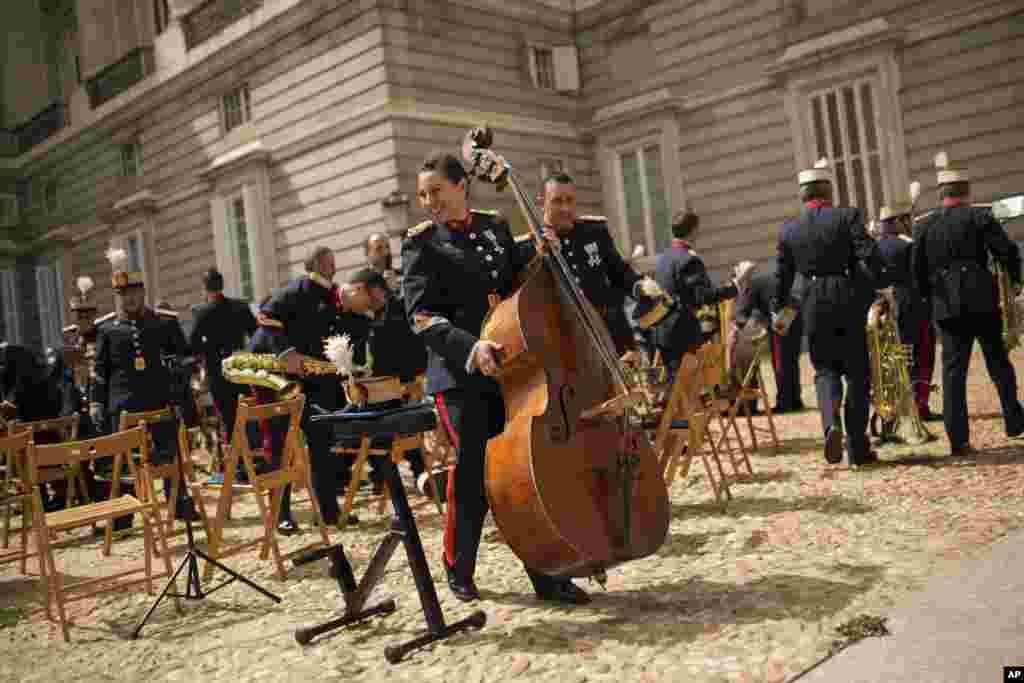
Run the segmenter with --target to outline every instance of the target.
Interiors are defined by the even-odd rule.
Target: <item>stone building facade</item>
[[[76,275],[91,275],[101,314],[113,307],[103,252],[113,244],[124,246],[147,277],[150,301],[167,300],[184,315],[202,297],[201,274],[215,264],[225,273],[230,292],[257,301],[295,274],[314,245],[332,247],[343,271],[363,263],[362,242],[373,231],[399,232],[422,218],[415,201],[415,169],[429,149],[454,147],[468,128],[486,121],[495,131],[495,146],[529,185],[559,167],[578,178],[582,212],[608,214],[624,254],[643,244],[646,267],[667,242],[671,212],[689,204],[702,216],[701,253],[719,276],[738,260],[772,258],[777,225],[798,210],[794,182],[798,170],[827,155],[838,171],[840,200],[863,207],[872,215],[916,178],[925,186],[921,209],[934,204],[932,157],[941,149],[971,170],[977,201],[1024,192],[1024,116],[1024,4],[1017,2],[926,0],[105,0],[19,0],[0,36],[7,57],[0,70],[0,335],[34,345],[54,343]],[[500,208],[524,229],[512,197],[474,185],[473,205]]]

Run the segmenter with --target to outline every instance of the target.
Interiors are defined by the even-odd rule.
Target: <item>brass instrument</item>
[[[286,362],[272,354],[259,354],[244,352],[238,352],[222,360],[222,374],[226,380],[238,384],[260,386],[270,389],[278,393],[282,399],[289,398],[301,391],[301,386],[298,382],[287,378],[288,370]],[[343,375],[333,363],[303,356],[303,376]]]
[[[907,427],[908,436],[903,438],[907,443],[920,444],[935,438],[928,430],[921,419],[913,394],[910,370],[913,354],[913,346],[901,344],[895,301],[890,290],[884,290],[869,311],[867,326],[868,347],[871,371],[871,401],[874,412],[870,421],[871,433],[885,442],[896,440],[901,426]]]
[[[997,282],[1002,324],[1002,332],[1007,351],[1011,351],[1020,345],[1021,327],[1020,313],[1017,306],[1015,290],[1008,272],[998,260],[994,260],[994,270]]]

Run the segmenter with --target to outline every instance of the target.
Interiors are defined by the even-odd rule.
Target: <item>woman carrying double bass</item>
[[[407,317],[428,348],[428,390],[434,397],[440,419],[458,453],[458,463],[448,480],[448,512],[444,542],[444,564],[450,589],[462,602],[480,599],[474,576],[483,523],[489,508],[485,490],[484,465],[487,442],[504,429],[505,409],[501,388],[493,377],[500,363],[501,346],[478,338],[491,304],[489,295],[505,296],[515,290],[532,251],[515,244],[508,221],[496,211],[469,210],[467,206],[467,172],[458,158],[450,154],[434,153],[424,161],[417,178],[417,192],[420,204],[431,217],[408,231],[402,246],[403,277]],[[549,576],[525,567],[539,599],[575,605],[589,602],[589,596],[569,579]]]

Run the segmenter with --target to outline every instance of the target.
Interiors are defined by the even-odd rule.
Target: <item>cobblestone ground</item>
[[[783,681],[827,654],[838,625],[861,614],[880,615],[895,601],[959,559],[978,554],[1024,520],[1024,448],[1006,440],[996,396],[979,355],[974,356],[969,388],[973,444],[983,452],[973,460],[951,460],[940,422],[928,425],[941,439],[925,446],[881,448],[882,467],[856,472],[823,463],[820,422],[815,412],[779,417],[780,450],[762,449],[752,457],[755,476],[733,483],[734,499],[724,511],[714,505],[700,466],[671,485],[672,521],[669,537],[657,555],[611,570],[606,592],[591,584],[593,603],[574,609],[546,606],[534,600],[521,566],[488,520],[477,573],[489,622],[483,630],[460,635],[391,666],[383,659],[383,646],[417,636],[424,624],[412,578],[401,554],[396,555],[375,597],[396,597],[398,612],[327,636],[304,648],[294,643],[293,630],[331,618],[343,603],[323,561],[294,570],[284,583],[273,577],[272,564],[248,553],[227,562],[284,598],[278,606],[235,583],[203,602],[187,604],[183,616],[163,606],[137,642],[122,637],[153,599],[142,591],[86,600],[71,605],[73,644],[67,645],[41,612],[34,578],[19,575],[14,564],[0,570],[0,679],[14,681],[195,680],[232,682],[261,680],[450,681],[469,683],[514,679],[548,681]],[[428,559],[447,620],[458,620],[474,609],[452,599],[440,575],[441,523],[436,511],[419,498],[415,505]],[[362,573],[388,522],[364,497],[360,502],[361,524],[343,533],[357,575]],[[58,563],[72,576],[90,575],[101,562],[99,542],[84,536],[58,553]],[[238,504],[231,533],[237,538],[259,534],[255,505]],[[131,537],[114,546],[117,558],[137,558],[142,540]],[[804,356],[804,403],[814,406],[811,370]],[[285,541],[286,546],[310,541],[307,521],[304,534]],[[1019,373],[1024,356],[1018,350],[1013,358]]]

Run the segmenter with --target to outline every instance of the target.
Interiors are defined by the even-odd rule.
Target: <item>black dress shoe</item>
[[[826,433],[824,455],[827,463],[832,464],[837,464],[841,462],[843,455],[843,435],[841,430],[831,426]]]
[[[277,528],[278,533],[287,536],[294,535],[298,530],[298,526],[291,518],[285,518],[280,521]]]
[[[876,452],[870,449],[867,453],[855,459],[851,457],[850,462],[851,467],[856,468],[867,466],[876,465],[880,462]]]
[[[453,569],[449,566],[446,560],[442,560],[446,572],[446,576],[449,588],[457,599],[463,602],[472,602],[480,599],[480,594],[472,579],[465,581],[460,580]]]
[[[591,598],[585,591],[574,584],[571,580],[566,579],[564,580],[556,580],[542,591],[537,591],[537,597],[542,601],[573,605],[581,605],[591,602]]]
[[[968,444],[951,448],[950,456],[957,458],[969,458],[977,456],[977,451],[971,446]]]

